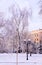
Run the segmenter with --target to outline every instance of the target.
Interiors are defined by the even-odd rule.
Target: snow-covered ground
[[[29,55],[28,57],[29,57],[29,60],[26,60],[26,53],[23,54],[22,53],[18,54],[18,57],[17,57],[17,54],[14,53],[11,53],[11,54],[6,54],[6,53],[0,54],[0,65],[42,65],[42,54],[32,54],[32,56]],[[19,59],[17,60],[17,58]],[[17,62],[18,61],[18,62]]]

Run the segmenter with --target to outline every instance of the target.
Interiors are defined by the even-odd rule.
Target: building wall
[[[42,29],[38,29],[40,30],[35,30],[31,32],[31,39],[33,43],[40,43],[41,40],[42,42]]]

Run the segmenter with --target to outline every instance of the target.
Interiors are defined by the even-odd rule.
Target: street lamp
[[[27,61],[28,59],[28,41],[27,43]]]
[[[27,58],[26,58],[28,61],[28,57],[29,49],[29,44],[31,44],[31,40],[29,38],[28,41],[24,40],[24,44],[26,44],[26,54]],[[30,51],[30,55],[31,57],[31,53]]]
[[[31,40],[29,38],[26,44],[27,52],[27,61],[28,59],[28,55],[29,51],[28,48],[29,50],[28,45],[29,44],[31,43]]]

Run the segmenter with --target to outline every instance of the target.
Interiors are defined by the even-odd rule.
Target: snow
[[[4,53],[2,54],[0,54],[0,65],[42,65],[42,54],[32,54],[32,56],[28,55],[28,60],[26,60],[27,56],[26,57],[26,53],[22,53],[18,54],[18,64],[17,61],[17,54],[15,53],[10,53],[12,54],[8,53],[9,54]]]

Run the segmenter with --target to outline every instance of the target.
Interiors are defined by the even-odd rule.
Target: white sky
[[[0,0],[0,11],[3,12],[1,11],[5,12],[6,15],[4,16],[7,18],[11,16],[9,16],[10,14],[8,11],[8,7],[9,7],[16,2],[21,9],[23,9],[25,6],[27,9],[31,8],[32,10],[32,16],[30,21],[30,17],[29,20],[29,29],[30,31],[33,30],[37,29],[42,28],[42,21],[39,16],[38,14],[39,8],[38,4],[39,6],[38,1],[40,0]]]

